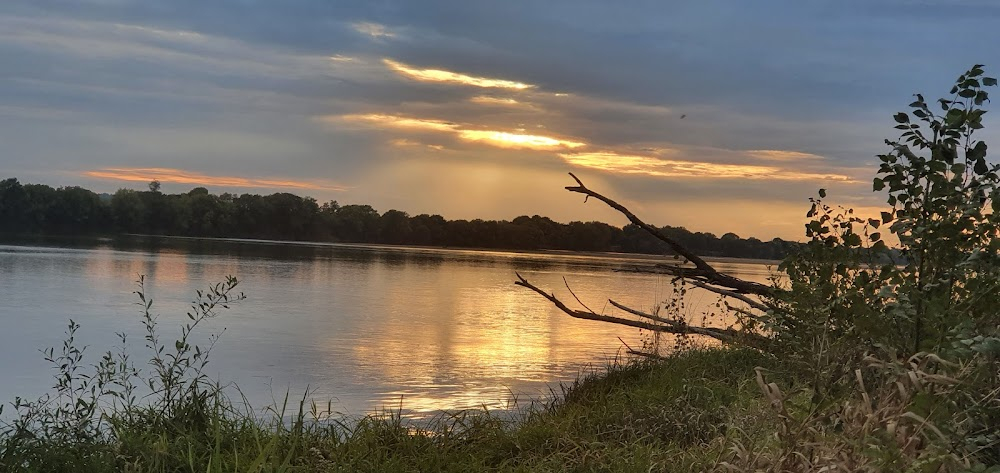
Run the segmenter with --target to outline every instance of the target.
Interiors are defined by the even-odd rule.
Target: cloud
[[[613,173],[630,174],[638,174],[657,177],[676,178],[769,180],[819,180],[836,181],[848,183],[855,180],[848,175],[832,173],[817,173],[798,171],[781,167],[750,164],[728,164],[670,159],[663,159],[648,156],[621,154],[615,152],[604,151],[600,152],[564,153],[559,155],[569,164],[580,167],[600,170]]]
[[[521,90],[532,88],[534,85],[513,81],[474,76],[438,69],[418,69],[390,59],[383,59],[383,63],[395,72],[408,78],[422,82],[434,82],[458,84],[486,88],[499,88]]]
[[[377,39],[390,38],[395,38],[397,35],[389,30],[385,25],[369,22],[357,22],[352,24],[353,29],[357,32]]]
[[[249,178],[233,176],[212,176],[195,172],[169,168],[105,168],[83,172],[82,175],[87,177],[132,182],[149,182],[155,180],[166,183],[189,184],[203,186],[247,188],[268,188],[314,190],[331,191],[346,191],[347,187],[326,181],[318,180],[307,181],[303,180],[292,180]]]
[[[781,150],[750,150],[745,152],[747,154],[755,158],[771,161],[780,161],[784,162],[816,160],[822,160],[824,157],[814,154],[793,151]]]
[[[524,105],[531,106],[530,104],[526,104],[515,99],[507,97],[498,97],[481,95],[470,98],[469,101],[473,103],[489,105],[514,106],[519,106]]]
[[[505,132],[501,131],[487,130],[459,130],[459,138],[469,141],[484,142],[496,146],[507,148],[520,148],[537,149],[576,148],[581,147],[586,145],[586,143],[576,141],[559,139],[547,136]]]
[[[842,188],[844,199],[868,194],[867,178],[884,139],[893,135],[891,115],[914,92],[944,92],[961,70],[973,63],[1000,64],[1000,53],[987,42],[971,43],[957,51],[930,31],[987,30],[1000,19],[1000,9],[982,0],[967,0],[973,8],[897,0],[881,3],[855,0],[827,5],[788,1],[769,9],[730,0],[671,5],[643,1],[623,6],[585,0],[557,0],[529,5],[522,2],[327,2],[315,0],[261,4],[250,10],[233,0],[182,0],[58,2],[0,1],[0,140],[6,148],[0,171],[25,176],[112,169],[172,168],[224,177],[237,169],[249,176],[284,176],[269,180],[311,182],[311,176],[333,176],[358,187],[342,196],[385,207],[384,174],[407,163],[409,175],[431,166],[432,171],[385,190],[399,197],[392,205],[406,206],[428,194],[426,181],[461,162],[466,173],[482,170],[482,180],[459,192],[443,182],[423,201],[423,211],[450,213],[461,203],[467,218],[501,216],[510,201],[500,192],[470,196],[492,178],[504,188],[533,176],[520,212],[547,214],[557,219],[588,218],[594,206],[574,213],[577,202],[553,204],[546,199],[560,194],[565,170],[575,170],[609,194],[633,200],[629,206],[669,199],[660,209],[692,208],[685,225],[725,227],[749,211],[737,209],[713,222],[698,202],[763,210],[769,205],[800,203],[818,187]]]
[[[340,120],[369,123],[378,126],[420,131],[444,132],[451,134],[464,141],[482,143],[501,148],[548,150],[567,148],[572,149],[586,146],[584,142],[575,140],[543,135],[497,130],[479,129],[469,126],[447,121],[381,114],[356,114],[337,117],[322,117],[321,120],[329,122]]]

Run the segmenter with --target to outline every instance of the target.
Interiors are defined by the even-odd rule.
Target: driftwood
[[[675,240],[664,234],[659,229],[644,222],[624,206],[609,198],[586,187],[578,177],[569,173],[578,185],[565,187],[568,191],[585,194],[585,200],[594,197],[626,216],[630,222],[667,244],[674,252],[685,260],[682,264],[657,264],[644,267],[631,267],[626,271],[672,275],[690,282],[695,287],[717,294],[726,300],[725,307],[743,317],[756,318],[768,311],[779,310],[774,301],[779,289],[752,281],[744,280],[717,270],[709,263]],[[663,317],[631,308],[609,299],[611,305],[627,313],[637,316],[639,320],[596,313],[584,304],[570,289],[570,293],[585,310],[570,308],[552,293],[548,293],[531,283],[519,273],[515,273],[518,279],[514,284],[530,289],[550,301],[556,307],[571,317],[629,326],[661,333],[707,336],[724,343],[734,343],[757,347],[764,347],[769,339],[759,334],[749,333],[731,328],[702,327],[689,325],[681,320]],[[647,353],[635,353],[644,356],[655,356]],[[731,303],[729,299],[736,300],[736,304]]]

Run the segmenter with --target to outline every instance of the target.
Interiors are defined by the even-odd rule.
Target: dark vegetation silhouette
[[[640,310],[607,300],[619,313],[595,312],[577,298],[578,310],[518,274],[515,284],[532,290],[572,317],[635,327],[679,337],[706,337],[727,345],[756,349],[777,357],[798,387],[786,393],[761,370],[756,371],[757,384],[779,414],[780,426],[775,436],[786,447],[760,455],[740,444],[731,466],[737,471],[966,471],[972,458],[983,462],[980,468],[967,471],[1000,471],[1000,304],[1000,165],[987,161],[987,143],[978,138],[989,97],[986,88],[998,85],[978,64],[959,77],[947,97],[929,103],[918,93],[908,111],[893,115],[900,137],[888,141],[873,183],[873,192],[885,193],[886,205],[879,218],[861,218],[851,209],[828,204],[824,188],[810,202],[806,232],[808,242],[781,263],[769,286],[722,272],[675,239],[644,222],[621,204],[585,186],[580,179],[565,189],[599,201],[622,213],[635,225],[671,247],[682,260],[633,269],[642,272],[671,275],[680,291],[705,290],[720,298],[711,310],[722,308],[732,316],[720,323],[693,325],[689,314]],[[866,436],[876,433],[893,439],[879,448],[897,449],[899,455],[855,456],[850,438],[832,446],[826,436],[844,434]],[[899,248],[888,248],[882,233],[896,237]],[[788,409],[790,402],[808,406],[793,416]],[[660,357],[660,353],[635,351],[648,357]]]
[[[21,184],[15,177],[0,181],[0,232],[32,234],[98,234],[123,233],[202,237],[242,238],[525,250],[558,250],[660,254],[671,254],[671,247],[633,224],[621,228],[601,222],[571,222],[566,225],[541,216],[521,216],[511,220],[447,220],[439,215],[422,214],[413,216],[398,209],[380,213],[370,205],[342,205],[335,201],[320,204],[314,199],[287,193],[264,194],[212,194],[202,186],[180,194],[163,194],[157,181],[150,182],[148,191],[122,189],[111,195],[101,195],[80,187],[55,188],[39,184]],[[701,256],[771,259],[781,259],[799,244],[779,239],[764,241],[728,233],[721,236],[668,226],[659,229]]]

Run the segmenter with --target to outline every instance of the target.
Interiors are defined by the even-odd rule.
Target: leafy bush
[[[888,207],[878,218],[864,218],[847,209],[827,205],[823,189],[812,202],[805,234],[810,238],[803,250],[785,260],[780,267],[788,277],[788,290],[776,292],[776,304],[764,320],[763,329],[773,336],[775,350],[797,383],[786,386],[787,393],[758,374],[761,388],[781,421],[777,446],[734,440],[731,467],[738,469],[821,471],[825,468],[847,471],[958,471],[1000,464],[1000,439],[994,431],[1000,423],[1000,177],[1000,166],[987,163],[987,143],[976,139],[989,97],[985,88],[997,85],[997,80],[984,76],[983,66],[976,65],[958,78],[948,97],[930,104],[918,93],[909,110],[893,116],[900,138],[886,141],[890,151],[879,156],[881,163],[872,189],[885,193]]]

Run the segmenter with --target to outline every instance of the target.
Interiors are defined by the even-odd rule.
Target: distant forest
[[[148,191],[121,189],[113,194],[98,194],[80,187],[55,188],[39,184],[22,184],[15,178],[0,180],[0,233],[23,234],[104,234],[129,233],[183,236],[364,243],[525,250],[561,250],[658,254],[672,254],[667,246],[632,224],[621,228],[599,222],[571,222],[566,225],[541,216],[521,216],[511,220],[447,220],[439,215],[410,215],[398,209],[380,213],[370,205],[342,205],[335,201],[319,204],[314,198],[285,193],[266,195],[224,193],[216,196],[201,186],[181,195],[160,193],[158,182],[151,182]],[[665,226],[663,232],[700,255],[744,258],[781,259],[799,244],[779,239],[764,242],[755,238],[743,239],[732,233],[721,235],[689,231],[682,227]]]

